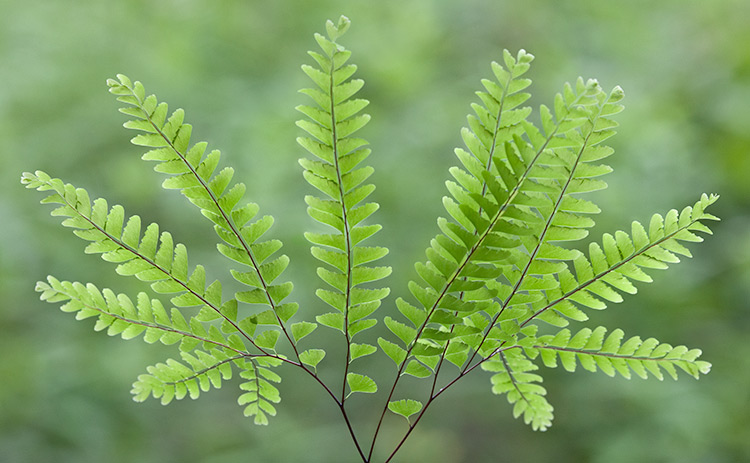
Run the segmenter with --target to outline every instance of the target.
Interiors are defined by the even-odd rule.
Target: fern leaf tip
[[[335,42],[337,38],[341,36],[346,33],[350,26],[351,22],[349,18],[343,15],[341,15],[338,20],[337,25],[331,20],[326,21],[326,31],[328,36],[330,40]]]
[[[28,185],[35,177],[35,175],[30,172],[22,172],[20,180],[21,184],[26,185]]]
[[[531,62],[536,58],[533,54],[529,53],[524,49],[520,49],[519,51],[516,59],[519,64],[527,64]]]

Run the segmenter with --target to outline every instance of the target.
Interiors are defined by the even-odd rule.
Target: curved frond
[[[297,311],[298,303],[283,302],[292,291],[293,283],[276,281],[290,261],[286,255],[276,255],[283,244],[277,239],[261,239],[273,224],[273,217],[267,215],[257,219],[259,208],[255,203],[241,203],[245,190],[244,183],[231,184],[234,171],[230,166],[216,172],[221,155],[217,149],[206,154],[207,142],[190,143],[192,126],[184,122],[184,110],[178,109],[168,116],[167,103],[159,103],[154,95],[147,96],[142,84],[119,74],[117,79],[108,79],[109,91],[118,96],[117,100],[128,105],[119,111],[134,118],[123,124],[127,128],[143,132],[132,139],[132,143],[152,149],[143,155],[143,159],[158,162],[153,170],[170,175],[163,183],[165,189],[177,189],[214,224],[214,229],[223,242],[218,244],[219,251],[227,257],[249,268],[249,271],[232,271],[233,278],[252,289],[236,293],[235,298],[241,302],[268,306],[268,314],[248,317],[244,320],[246,326],[255,325],[276,318],[271,324],[282,330],[296,352],[295,343],[284,325]]]
[[[314,35],[322,51],[309,53],[318,66],[303,65],[302,69],[316,86],[300,91],[312,99],[314,106],[300,105],[296,109],[308,117],[296,123],[310,136],[296,139],[314,158],[300,158],[305,180],[319,191],[319,196],[305,196],[309,215],[318,222],[333,229],[330,233],[306,233],[305,237],[312,243],[312,255],[328,266],[318,267],[317,274],[331,289],[318,289],[316,295],[335,310],[318,317],[318,322],[342,332],[347,338],[347,362],[373,352],[376,347],[366,344],[349,344],[356,334],[372,327],[377,321],[370,317],[389,293],[389,288],[370,288],[371,284],[388,276],[392,268],[371,265],[389,252],[383,247],[364,246],[360,243],[382,229],[378,224],[363,224],[379,207],[377,203],[366,201],[375,188],[372,184],[365,183],[373,172],[373,168],[362,164],[371,153],[366,141],[353,135],[370,121],[370,115],[362,113],[369,101],[354,97],[364,84],[363,80],[351,78],[357,67],[348,63],[351,53],[336,41],[349,26],[349,20],[343,17],[337,26],[329,21],[327,38],[319,34]]]
[[[509,403],[513,405],[513,413],[516,418],[522,415],[526,424],[531,424],[534,430],[544,431],[551,425],[553,417],[553,408],[546,399],[546,389],[541,385],[542,377],[534,372],[539,369],[520,349],[511,349],[497,353],[489,360],[482,364],[482,369],[494,373],[491,378],[492,386],[492,392],[498,395],[505,394]]]
[[[236,322],[236,300],[222,302],[222,286],[218,280],[207,284],[204,266],[198,265],[190,272],[186,247],[180,243],[175,244],[171,234],[165,231],[159,233],[159,224],[151,223],[143,231],[140,216],[127,216],[122,206],[116,205],[110,207],[105,199],[99,198],[91,201],[86,190],[68,184],[41,171],[23,174],[23,183],[28,187],[50,193],[41,202],[60,205],[50,214],[65,218],[62,224],[73,229],[73,233],[80,238],[90,242],[84,252],[91,254],[99,254],[103,260],[117,264],[116,271],[119,275],[132,276],[150,283],[153,290],[163,294],[174,294],[170,301],[178,308],[202,307],[197,320],[208,321],[223,318],[225,332],[239,332],[249,340],[250,334],[238,329]]]
[[[174,399],[180,400],[188,396],[192,399],[196,399],[200,396],[200,392],[205,392],[212,388],[220,389],[222,380],[231,379],[232,373],[231,362],[242,359],[243,355],[228,356],[218,349],[214,349],[209,352],[198,350],[191,353],[181,352],[183,362],[168,358],[165,363],[160,363],[147,367],[147,374],[140,374],[133,386],[131,392],[135,401],[143,402],[150,396],[161,399],[161,404],[166,405]]]

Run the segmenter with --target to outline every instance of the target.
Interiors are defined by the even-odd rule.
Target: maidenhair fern
[[[267,234],[275,221],[244,198],[246,185],[233,181],[233,168],[219,169],[220,153],[203,142],[193,142],[181,108],[173,111],[123,74],[107,82],[129,119],[123,126],[138,132],[132,142],[147,149],[142,159],[155,162],[154,170],[164,175],[163,188],[179,190],[211,223],[218,237],[218,251],[229,259],[229,271],[241,290],[226,296],[219,281],[207,281],[203,265],[189,266],[187,249],[154,222],[144,227],[138,215],[127,215],[124,209],[40,171],[23,174],[22,184],[48,194],[41,202],[58,206],[51,212],[88,244],[84,250],[116,265],[115,272],[150,283],[151,291],[130,296],[105,288],[50,277],[36,285],[42,300],[62,303],[62,311],[74,312],[77,319],[96,318],[94,329],[129,340],[140,336],[148,343],[178,344],[179,356],[148,367],[132,386],[135,401],[157,398],[164,404],[217,387],[239,375],[239,403],[256,424],[265,424],[276,414],[284,365],[300,369],[321,386],[340,410],[362,462],[390,461],[436,399],[476,368],[488,371],[492,393],[508,398],[513,414],[540,431],[549,427],[554,415],[539,373],[540,366],[601,371],[608,375],[676,377],[679,369],[694,377],[709,372],[710,364],[699,359],[700,351],[597,327],[569,330],[569,321],[585,322],[588,309],[600,310],[636,291],[635,282],[650,282],[652,269],[663,269],[690,254],[684,243],[702,241],[696,232],[711,233],[703,222],[717,219],[705,211],[718,197],[703,195],[693,206],[654,215],[646,227],[634,221],[630,230],[603,235],[582,252],[570,245],[586,238],[600,208],[581,195],[607,187],[601,177],[613,169],[600,162],[614,151],[603,142],[613,135],[623,93],[619,86],[606,93],[594,79],[566,84],[551,106],[539,107],[539,126],[530,121],[528,70],[534,55],[504,52],[502,64],[492,62],[492,78],[486,80],[461,135],[466,146],[455,151],[459,163],[451,168],[444,205],[447,217],[438,219],[439,231],[415,267],[420,280],[397,286],[403,296],[387,301],[390,290],[381,282],[392,270],[380,263],[389,251],[366,241],[382,228],[371,219],[379,204],[367,200],[375,187],[366,182],[374,170],[365,163],[371,152],[365,140],[356,136],[371,118],[363,112],[369,101],[354,97],[363,86],[348,52],[338,41],[350,26],[347,19],[326,23],[327,37],[315,34],[320,50],[309,53],[315,64],[301,67],[313,84],[300,91],[309,99],[297,108],[305,117],[296,124],[306,133],[297,141],[310,154],[300,160],[305,180],[314,188],[305,198],[309,214],[329,232],[306,232],[321,284],[316,294],[330,309],[314,317],[313,300],[296,294],[302,304],[290,301],[293,286],[282,275],[291,260],[280,252],[282,243]],[[375,393],[379,386],[358,360],[379,350],[393,361],[393,382],[379,384],[384,403],[375,411],[375,432],[367,439],[355,432],[347,405],[354,393]],[[375,452],[387,412],[405,417],[407,424],[396,447]],[[334,337],[344,348],[344,355],[328,355],[307,337],[323,324],[317,335]],[[423,379],[423,391],[406,395],[400,387],[404,374]],[[324,380],[316,370],[323,361],[339,367],[338,379]],[[380,338],[366,332],[381,318],[390,335]],[[384,317],[374,316],[386,299]]]

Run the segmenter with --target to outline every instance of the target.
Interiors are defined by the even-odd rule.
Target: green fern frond
[[[652,279],[648,271],[662,269],[680,261],[678,255],[690,258],[691,252],[680,242],[700,242],[704,240],[694,232],[712,233],[702,221],[719,219],[704,211],[719,198],[715,195],[704,195],[692,206],[685,207],[680,213],[675,208],[663,216],[654,213],[647,229],[637,221],[633,221],[630,234],[623,231],[603,235],[602,244],[590,243],[588,258],[581,253],[574,260],[575,276],[567,269],[559,273],[559,286],[547,290],[542,298],[531,305],[534,311],[522,324],[528,323],[535,318],[547,321],[559,326],[567,324],[566,318],[583,321],[588,318],[580,307],[599,310],[606,307],[606,302],[622,302],[621,293],[634,294],[637,290],[634,282],[650,283]]]
[[[292,291],[293,283],[276,281],[289,264],[287,255],[275,256],[283,244],[277,239],[261,239],[273,224],[273,218],[268,215],[255,219],[260,209],[254,202],[240,205],[245,191],[244,183],[236,183],[230,187],[234,172],[229,166],[216,173],[221,154],[217,149],[206,154],[207,143],[201,142],[190,145],[192,126],[184,123],[184,111],[178,108],[168,117],[167,103],[159,103],[154,95],[146,96],[143,84],[118,74],[118,80],[108,79],[110,92],[118,96],[117,100],[128,105],[119,111],[134,118],[123,124],[127,128],[143,132],[132,139],[133,144],[153,148],[143,155],[143,159],[158,162],[153,170],[170,175],[161,185],[167,189],[177,189],[214,224],[214,230],[223,242],[218,244],[219,251],[227,257],[249,268],[249,271],[231,270],[235,280],[253,289],[236,292],[235,298],[241,302],[269,307],[265,312],[242,319],[247,326],[269,323],[284,332],[296,353],[296,346],[284,324],[298,311],[298,303],[283,302]]]
[[[139,293],[135,302],[125,294],[116,294],[108,288],[100,290],[91,283],[85,285],[75,282],[61,281],[49,275],[47,282],[38,282],[36,287],[41,299],[51,303],[64,302],[61,311],[76,313],[76,319],[81,320],[92,317],[98,317],[94,329],[98,331],[106,330],[110,336],[119,335],[124,339],[132,339],[144,334],[143,340],[148,343],[160,342],[167,345],[180,343],[180,351],[189,352],[202,345],[204,349],[221,349],[228,355],[243,354],[246,350],[242,340],[236,333],[227,337],[214,326],[207,328],[194,317],[187,321],[181,312],[176,308],[169,310],[157,299],[150,299],[146,293]]]
[[[523,415],[525,423],[531,425],[534,430],[544,431],[552,424],[553,414],[553,408],[546,399],[546,389],[541,385],[542,377],[534,372],[539,368],[517,349],[505,350],[494,355],[492,359],[481,364],[483,370],[495,373],[491,378],[492,392],[498,395],[505,395],[509,403],[513,405],[513,413],[516,418]]]
[[[253,416],[255,425],[268,425],[268,416],[276,416],[276,409],[273,404],[277,404],[281,401],[279,389],[272,384],[281,382],[280,376],[273,372],[270,368],[279,366],[281,362],[266,358],[256,358],[242,362],[242,370],[239,376],[247,381],[240,384],[240,390],[246,391],[238,399],[238,405],[245,406],[244,411],[245,416]]]
[[[172,359],[167,359],[166,362],[147,367],[147,374],[139,375],[132,388],[133,400],[143,402],[150,396],[160,399],[163,405],[167,405],[174,399],[180,400],[188,396],[192,399],[197,399],[200,395],[200,391],[205,392],[212,388],[217,389],[221,387],[221,381],[231,379],[232,375],[231,362],[244,358],[242,354],[235,355],[230,357],[218,349],[213,349],[210,353],[200,350],[193,351],[194,355],[184,352],[180,353],[185,363]]]
[[[123,126],[139,132],[131,142],[149,149],[141,158],[156,162],[154,170],[167,175],[162,187],[178,190],[213,223],[220,253],[242,266],[229,271],[242,288],[226,300],[219,281],[208,282],[202,265],[189,268],[187,249],[154,222],[143,229],[139,215],[126,216],[124,209],[40,171],[22,174],[23,185],[47,193],[42,202],[57,205],[52,214],[88,244],[84,250],[116,265],[115,272],[147,282],[155,293],[169,295],[170,306],[142,291],[134,298],[89,284],[59,280],[51,276],[36,285],[41,298],[82,319],[95,319],[94,329],[123,337],[178,346],[180,356],[149,366],[132,386],[134,401],[158,398],[164,404],[219,387],[238,370],[240,378],[238,403],[258,425],[267,425],[281,399],[276,368],[284,364],[296,367],[322,387],[340,411],[363,463],[374,462],[376,442],[388,411],[407,420],[408,429],[385,461],[390,462],[435,399],[477,368],[491,373],[492,393],[506,396],[516,415],[537,430],[547,430],[554,418],[538,366],[601,371],[610,376],[677,377],[679,369],[696,378],[710,370],[699,351],[636,336],[626,339],[621,329],[583,328],[574,334],[566,327],[570,320],[587,321],[587,309],[600,310],[636,292],[638,282],[651,282],[651,273],[692,255],[686,243],[703,241],[699,233],[711,233],[705,222],[718,219],[705,211],[719,197],[704,195],[692,206],[652,217],[648,227],[633,221],[630,231],[606,234],[582,253],[577,242],[587,238],[600,207],[581,195],[607,187],[602,178],[613,170],[601,162],[614,152],[605,143],[618,125],[612,118],[623,109],[621,88],[606,93],[594,79],[566,84],[550,106],[539,106],[538,123],[531,123],[527,74],[534,56],[522,50],[515,56],[504,50],[502,63],[491,63],[492,79],[484,79],[461,136],[465,147],[456,149],[457,164],[451,168],[439,231],[415,267],[418,279],[407,283],[410,299],[396,298],[397,313],[381,317],[391,338],[379,337],[376,343],[354,342],[355,336],[378,323],[374,315],[391,290],[379,284],[392,270],[376,263],[388,254],[387,248],[362,244],[382,228],[371,220],[379,205],[371,201],[373,168],[364,164],[371,153],[367,141],[356,136],[369,121],[367,100],[355,97],[365,83],[353,77],[358,67],[349,63],[351,53],[338,42],[351,24],[343,15],[338,23],[326,22],[327,36],[314,35],[320,50],[308,52],[317,66],[301,66],[314,85],[301,90],[313,103],[295,108],[306,117],[296,123],[307,135],[296,140],[312,157],[300,159],[305,180],[318,191],[305,197],[309,214],[324,230],[305,233],[313,256],[322,262],[316,273],[325,285],[315,295],[332,308],[312,321],[292,319],[300,306],[287,301],[293,285],[280,278],[290,263],[279,240],[266,238],[275,219],[259,215],[259,205],[244,202],[245,185],[233,182],[233,168],[219,169],[220,153],[203,142],[191,143],[191,129],[181,108],[173,111],[124,75],[108,80],[109,91],[125,106],[119,110],[130,118]],[[354,393],[373,394],[380,388],[372,377],[352,369],[353,362],[380,350],[393,361],[397,369],[368,449],[363,446],[346,403]],[[301,340],[309,341],[320,323],[344,334],[346,353],[339,372],[326,367],[325,380],[317,371],[328,352],[318,347],[300,349]],[[397,399],[404,375],[432,383],[424,397]],[[558,327],[555,334],[539,335],[541,322]]]
[[[311,249],[313,256],[329,266],[317,268],[317,275],[333,289],[317,289],[317,297],[336,310],[317,317],[319,323],[342,332],[347,337],[347,363],[375,351],[375,345],[350,343],[355,335],[375,325],[376,321],[372,316],[389,292],[388,288],[368,288],[362,287],[383,279],[391,273],[391,267],[370,265],[385,256],[389,250],[383,247],[361,246],[362,242],[383,228],[378,224],[362,225],[379,207],[377,203],[365,202],[375,187],[371,184],[362,184],[373,174],[373,168],[361,164],[371,153],[366,140],[352,136],[370,121],[370,116],[361,112],[370,102],[353,97],[364,85],[363,80],[351,78],[358,67],[348,63],[351,53],[336,41],[349,26],[349,20],[343,17],[336,26],[330,20],[327,26],[328,38],[318,34],[314,35],[323,53],[309,52],[319,67],[305,65],[301,68],[317,87],[300,90],[315,102],[316,106],[299,105],[296,109],[309,118],[296,123],[312,137],[300,137],[296,140],[316,159],[303,158],[299,161],[304,169],[304,178],[324,196],[305,196],[309,215],[318,222],[334,229],[332,233],[324,234],[308,232],[304,235],[313,245]],[[346,377],[352,392],[370,391],[370,377],[348,373]]]
[[[65,217],[62,224],[73,229],[74,234],[80,238],[90,242],[84,252],[91,254],[100,254],[103,260],[117,264],[116,271],[119,275],[132,276],[149,283],[156,293],[175,294],[170,301],[178,308],[202,307],[198,318],[201,322],[222,318],[226,332],[240,332],[249,339],[247,334],[238,329],[235,323],[236,301],[222,302],[222,288],[219,281],[214,281],[207,285],[204,267],[199,265],[189,272],[187,248],[181,243],[175,244],[171,234],[165,231],[159,233],[159,226],[155,223],[149,224],[142,233],[140,216],[135,215],[127,217],[122,206],[115,205],[110,208],[106,200],[100,197],[92,201],[86,191],[40,171],[33,174],[25,172],[22,181],[28,188],[51,192],[41,203],[61,205],[52,211],[52,215]]]
[[[697,379],[700,374],[708,374],[712,364],[698,359],[701,354],[700,349],[689,349],[684,346],[673,347],[669,344],[661,343],[653,337],[643,340],[638,336],[632,337],[623,342],[624,332],[618,328],[605,337],[607,329],[601,326],[594,329],[584,328],[572,336],[570,330],[564,329],[553,335],[542,336],[536,339],[534,346],[525,350],[532,356],[539,354],[546,367],[556,367],[558,356],[565,370],[574,372],[578,362],[586,370],[594,372],[598,369],[611,377],[618,373],[627,379],[631,379],[631,371],[645,380],[649,373],[658,379],[663,380],[662,370],[666,371],[673,379],[677,379],[676,366]]]

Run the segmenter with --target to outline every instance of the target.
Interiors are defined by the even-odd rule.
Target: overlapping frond
[[[117,294],[107,288],[100,290],[92,284],[83,285],[77,282],[60,281],[50,275],[47,282],[38,282],[36,288],[41,294],[41,299],[53,303],[62,302],[61,311],[75,313],[78,320],[96,317],[95,331],[107,331],[110,336],[118,335],[127,340],[143,335],[143,340],[149,343],[160,342],[167,345],[180,343],[181,357],[187,364],[171,359],[148,368],[148,374],[141,375],[133,386],[132,392],[136,401],[142,401],[151,395],[166,404],[175,398],[180,400],[189,394],[191,398],[197,398],[200,392],[221,387],[221,380],[231,378],[231,362],[247,356],[243,342],[237,334],[226,336],[212,324],[208,328],[194,317],[187,320],[176,307],[168,311],[158,299],[150,299],[146,293],[139,293],[135,302],[125,294]]]
[[[374,185],[363,183],[373,174],[373,167],[361,165],[371,152],[365,140],[352,136],[370,121],[370,116],[362,113],[369,101],[354,97],[364,84],[363,80],[350,78],[358,67],[348,63],[351,53],[336,41],[349,27],[349,20],[343,17],[336,26],[330,20],[327,26],[328,38],[318,34],[314,35],[323,53],[310,52],[318,67],[306,65],[301,68],[318,88],[307,88],[300,91],[312,99],[316,106],[299,105],[296,109],[308,117],[296,123],[311,137],[299,137],[296,141],[315,157],[300,159],[305,179],[324,196],[305,196],[309,215],[318,222],[332,228],[332,233],[305,233],[306,238],[313,244],[311,249],[313,256],[328,266],[318,267],[317,274],[331,289],[318,289],[316,293],[319,298],[336,310],[317,317],[318,322],[346,334],[348,347],[347,362],[371,354],[377,349],[373,345],[349,343],[355,335],[375,325],[376,320],[370,317],[389,293],[389,288],[371,288],[367,286],[388,276],[392,272],[390,267],[371,265],[388,253],[387,248],[361,245],[363,241],[380,230],[381,226],[376,224],[362,225],[378,208],[378,203],[365,202],[374,189]],[[350,376],[349,384],[359,384],[356,376]]]
[[[222,288],[219,281],[214,281],[207,285],[205,269],[199,264],[190,272],[188,264],[188,255],[186,247],[180,243],[175,244],[171,234],[165,231],[159,233],[159,226],[155,223],[149,224],[143,231],[140,216],[127,216],[121,205],[109,206],[104,198],[91,199],[86,190],[68,184],[41,171],[35,173],[25,173],[22,182],[28,187],[50,193],[41,202],[60,205],[50,213],[65,218],[61,224],[74,229],[74,234],[80,238],[90,242],[85,249],[85,253],[100,254],[103,260],[117,264],[116,271],[119,275],[134,276],[143,281],[150,282],[152,289],[158,293],[175,294],[170,300],[177,308],[200,307],[199,321],[210,321],[223,317],[225,332],[238,331],[233,325],[237,310],[236,301],[230,300],[222,303]]]
[[[505,68],[496,63],[492,67],[498,81],[493,85],[483,82],[490,92],[481,96],[487,107],[473,106],[478,116],[469,118],[470,129],[464,129],[462,135],[469,151],[457,148],[456,153],[463,167],[452,167],[451,173],[457,181],[447,183],[452,198],[446,197],[443,202],[452,220],[438,219],[441,232],[426,251],[428,262],[416,264],[417,271],[427,286],[411,281],[409,288],[422,307],[417,307],[402,299],[398,301],[398,309],[410,321],[413,328],[399,322],[391,322],[388,327],[405,343],[406,351],[432,370],[441,356],[458,365],[463,364],[471,351],[481,347],[488,333],[502,332],[493,328],[504,308],[503,304],[528,302],[528,298],[512,297],[507,283],[500,283],[506,274],[524,267],[529,258],[525,245],[529,245],[529,238],[540,234],[546,219],[529,198],[536,194],[552,196],[555,192],[554,185],[540,174],[545,159],[555,157],[559,151],[581,144],[578,129],[584,125],[591,106],[596,106],[601,89],[595,81],[578,81],[575,87],[566,86],[564,93],[556,98],[555,115],[543,108],[541,112],[545,134],[537,130],[529,136],[540,143],[529,143],[520,136],[533,130],[533,126],[525,121],[531,109],[516,109],[529,95],[519,91],[528,85],[527,79],[520,78],[527,70],[532,57],[523,51],[515,58],[505,52]],[[426,377],[430,372],[412,361],[405,371]],[[537,274],[545,265],[538,264],[533,269]]]
[[[217,172],[221,152],[213,150],[206,154],[207,146],[205,142],[191,144],[192,125],[184,123],[184,110],[178,109],[168,116],[167,103],[159,103],[154,95],[147,96],[143,86],[139,81],[133,82],[123,74],[107,81],[111,92],[118,96],[117,100],[126,104],[120,111],[132,118],[123,125],[127,128],[143,132],[132,139],[132,143],[152,149],[143,155],[143,159],[158,162],[154,169],[169,176],[162,184],[165,189],[177,189],[209,219],[214,223],[214,229],[223,242],[218,244],[219,252],[250,269],[241,271],[232,270],[233,278],[252,289],[238,292],[235,296],[237,301],[269,307],[263,312],[243,319],[245,325],[267,323],[279,327],[285,333],[291,344],[294,344],[284,325],[298,309],[298,303],[283,302],[292,291],[292,283],[276,281],[290,261],[286,255],[276,255],[283,243],[275,239],[264,239],[263,236],[273,224],[273,218],[268,215],[258,218],[259,206],[254,203],[240,203],[246,190],[243,182],[230,185],[235,171],[229,166]]]

